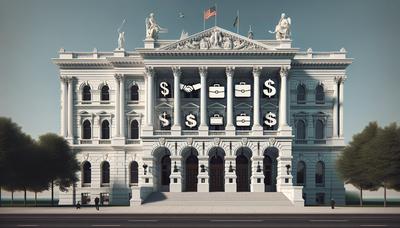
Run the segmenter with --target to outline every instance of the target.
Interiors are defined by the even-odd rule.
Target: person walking
[[[334,209],[335,207],[335,201],[332,197],[331,202],[331,208]]]
[[[80,209],[81,207],[80,201],[78,201],[76,205],[76,209]]]
[[[99,210],[99,201],[100,201],[98,197],[97,198],[96,196],[95,201],[96,210]]]

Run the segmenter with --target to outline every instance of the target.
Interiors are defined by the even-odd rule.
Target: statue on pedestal
[[[150,13],[149,17],[147,17],[145,22],[146,26],[146,39],[154,39],[154,40],[158,39],[158,34],[161,33],[165,33],[169,30],[160,27],[157,23],[155,19],[154,13]]]
[[[120,27],[119,27],[117,31],[118,33],[118,45],[117,49],[120,50],[124,50],[125,48],[125,33],[122,31],[121,30],[126,21],[125,19],[124,19]]]
[[[270,33],[275,34],[276,34],[276,40],[286,40],[290,39],[291,34],[290,29],[291,25],[291,21],[290,17],[286,17],[285,13],[283,13],[282,12],[281,17],[277,25],[276,26],[274,31],[269,31]]]

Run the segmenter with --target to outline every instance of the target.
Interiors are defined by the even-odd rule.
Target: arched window
[[[82,139],[91,139],[91,124],[89,120],[85,120],[83,123]]]
[[[299,84],[297,88],[297,102],[298,104],[302,104],[306,103],[306,89],[304,84]]]
[[[102,135],[101,133],[101,139],[109,139],[110,137],[110,128],[108,120],[104,120],[102,123],[101,131]]]
[[[324,89],[322,84],[318,84],[316,88],[315,99],[317,104],[323,104],[325,102],[325,98]]]
[[[306,167],[305,162],[301,161],[300,160],[297,164],[297,182],[296,180],[297,185],[303,185],[303,187],[306,183]]]
[[[130,183],[133,184],[137,184],[138,182],[138,163],[136,161],[132,161],[130,165]]]
[[[139,88],[137,84],[135,84],[131,86],[130,93],[130,97],[131,101],[139,101]]]
[[[139,139],[139,128],[138,124],[139,125],[137,120],[133,120],[131,123],[130,130],[131,130],[131,134],[130,138],[133,139]]]
[[[86,161],[85,161],[82,166],[82,183],[85,184],[90,184],[91,182],[91,166],[90,162]]]
[[[109,101],[109,87],[106,85],[104,85],[101,90],[101,100],[104,101]]]
[[[324,124],[322,120],[318,120],[316,121],[315,130],[315,138],[318,139],[324,139]]]
[[[306,136],[305,130],[306,132],[305,122],[302,120],[298,120],[296,124],[296,139],[301,140],[305,140]]]
[[[89,85],[85,85],[83,88],[82,95],[82,100],[85,101],[90,101],[91,99],[91,89]]]
[[[109,184],[110,182],[110,166],[108,162],[106,161],[104,161],[101,166],[101,184]]]
[[[324,186],[325,182],[325,166],[323,162],[322,161],[318,161],[320,162],[317,162],[316,167],[315,176],[315,180],[316,186]]]

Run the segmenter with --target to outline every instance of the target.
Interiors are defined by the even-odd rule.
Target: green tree
[[[68,187],[72,186],[78,179],[76,174],[79,169],[79,164],[76,158],[76,154],[71,149],[67,141],[63,138],[55,134],[49,133],[39,137],[39,145],[41,149],[47,154],[49,159],[47,165],[49,176],[51,192],[51,201],[52,207],[54,204],[54,186],[58,184],[60,191],[66,191]]]
[[[29,177],[30,161],[31,157],[30,150],[33,148],[34,142],[30,137],[22,132],[19,126],[10,120],[12,119],[0,117],[0,169],[2,174],[0,182],[5,190],[11,191],[12,195],[12,204],[14,199],[13,195],[14,191],[21,190],[25,190],[25,205],[26,203],[26,194],[27,184]]]
[[[378,134],[380,130],[376,122],[371,122],[361,133],[354,135],[352,141],[345,148],[343,152],[339,158],[337,162],[337,167],[340,175],[346,184],[351,184],[360,190],[360,206],[364,205],[363,204],[363,190],[377,190],[380,185],[379,181],[375,180],[372,174],[374,170],[370,167],[374,165],[373,158],[367,157],[367,150],[370,145],[371,147],[371,142]]]
[[[393,123],[378,132],[377,137],[368,144],[366,151],[366,155],[375,162],[371,168],[371,174],[373,179],[380,182],[380,187],[384,187],[384,206],[386,207],[387,203],[386,196],[386,192],[387,188],[391,188],[396,189],[399,181],[400,174],[399,169],[400,171],[400,131],[396,123]]]

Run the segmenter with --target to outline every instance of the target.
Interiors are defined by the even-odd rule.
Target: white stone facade
[[[310,205],[328,203],[331,196],[339,204],[344,204],[345,196],[344,186],[335,172],[335,159],[344,147],[343,130],[343,87],[346,76],[346,67],[353,61],[346,57],[345,49],[335,52],[313,52],[310,48],[306,53],[291,47],[291,40],[253,40],[218,27],[214,27],[180,40],[145,40],[145,47],[130,52],[120,48],[112,52],[92,52],[88,53],[60,51],[59,57],[52,60],[60,68],[61,88],[61,133],[78,153],[78,158],[81,163],[80,182],[66,193],[60,193],[60,204],[66,205],[84,201],[83,197],[87,195],[92,199],[88,204],[93,204],[95,196],[104,199],[104,203],[116,205],[139,205],[152,191],[197,191],[201,192],[216,191],[234,192],[239,191],[263,192],[274,191],[282,192],[296,205]],[[218,32],[224,41],[207,46],[203,43],[213,32]],[[242,83],[250,86],[250,96],[240,97],[234,89]],[[276,94],[270,97],[264,95],[265,83],[268,79],[273,80]],[[223,98],[211,98],[210,92],[215,83],[224,88]],[[275,113],[277,125],[267,126],[264,118],[270,112]],[[244,113],[250,120],[250,127],[239,127],[237,120]],[[211,126],[210,119],[215,113],[222,117],[222,125]],[[160,119],[164,112],[170,124],[163,128]],[[298,162],[305,162],[305,171],[298,175]],[[160,87],[161,82],[168,84],[169,94],[164,96],[165,90]],[[196,118],[195,126],[187,119],[190,113]],[[132,161],[137,162],[137,169],[131,170]],[[322,175],[316,176],[318,162],[322,165],[318,171]],[[322,88],[322,94],[316,95],[316,91]],[[86,169],[90,162],[90,173]]]

